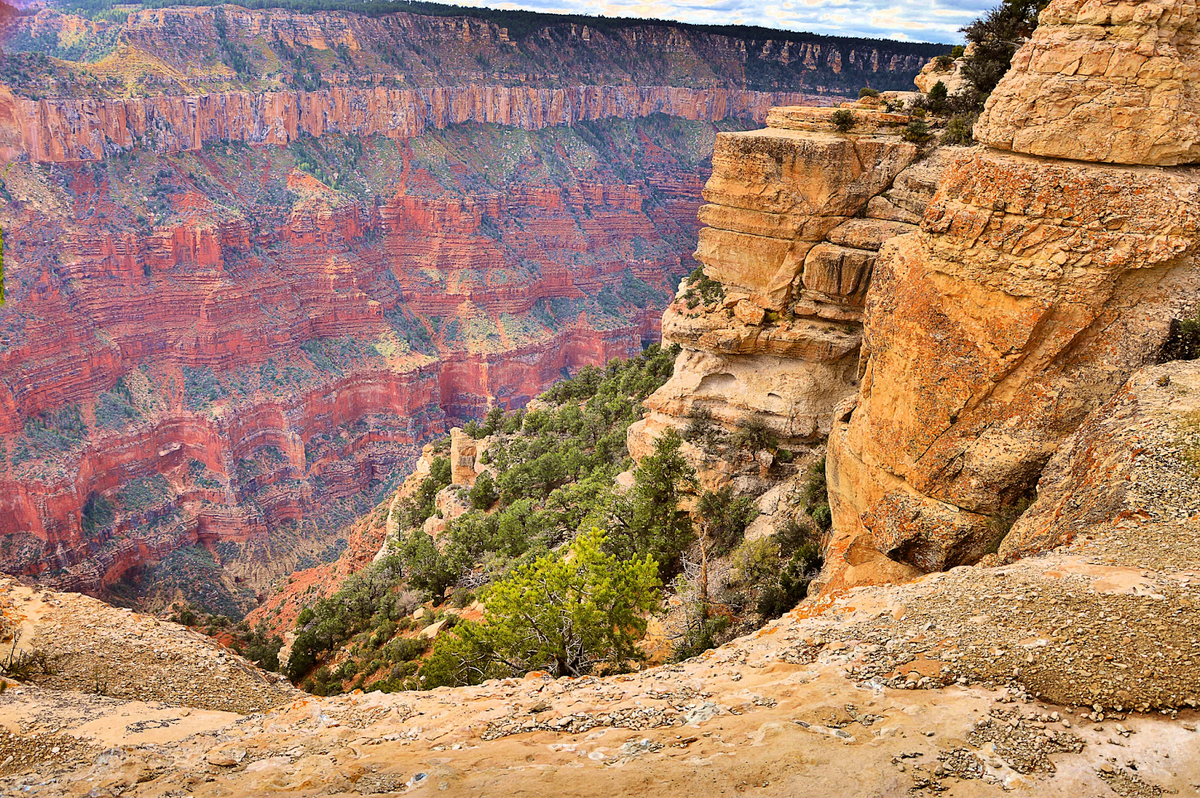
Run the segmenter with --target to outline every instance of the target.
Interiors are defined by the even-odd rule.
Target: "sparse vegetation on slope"
[[[721,584],[719,597],[697,589],[696,561],[728,557],[740,547],[745,529],[758,513],[753,501],[728,489],[709,493],[698,488],[693,470],[681,454],[682,436],[668,429],[621,487],[615,477],[632,466],[625,443],[628,427],[643,414],[641,402],[669,377],[676,350],[652,347],[636,359],[581,369],[575,378],[558,383],[527,411],[491,411],[483,421],[467,424],[466,432],[478,440],[480,469],[473,486],[451,485],[451,461],[435,450],[428,473],[391,512],[399,531],[389,554],[348,581],[339,592],[302,613],[287,672],[294,681],[321,694],[362,687],[387,690],[467,683],[539,669],[561,675],[627,668],[644,656],[633,644],[644,634],[647,614],[658,606],[658,587],[665,583],[706,621],[676,640],[677,657],[714,646],[731,613],[756,613],[763,587],[787,572],[806,588],[816,557],[791,563],[800,541],[769,540],[767,581],[748,571],[746,583]],[[773,614],[786,610],[805,594],[792,586],[768,602]],[[679,507],[689,494],[697,499],[696,521]],[[756,429],[749,429],[745,446],[770,445]],[[708,622],[711,606],[720,603],[722,621]],[[429,638],[437,639],[423,666]]]

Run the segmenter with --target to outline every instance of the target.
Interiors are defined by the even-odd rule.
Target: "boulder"
[[[1042,13],[1034,36],[1015,54],[1010,71],[995,89],[973,131],[976,139],[999,149],[1050,157],[1128,164],[1168,165],[1200,161],[1200,13],[1196,0],[1148,0],[1140,3],[1115,0],[1054,0]]]

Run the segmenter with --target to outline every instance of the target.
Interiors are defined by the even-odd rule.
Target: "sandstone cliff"
[[[1174,4],[1169,15],[1156,3],[1088,5],[1062,0],[1047,7],[1037,34],[1014,58],[1015,67],[993,94],[976,134],[988,145],[1071,160],[1021,157],[983,147],[957,158],[942,179],[918,231],[884,246],[868,297],[862,386],[857,396],[839,408],[830,440],[829,479],[835,526],[826,583],[855,583],[848,552],[862,549],[924,572],[971,563],[996,550],[1013,519],[1023,509],[1046,462],[1089,413],[1116,393],[1132,372],[1156,358],[1173,318],[1188,314],[1200,295],[1200,278],[1195,267],[1200,183],[1191,169],[1146,169],[1138,165],[1188,161],[1188,91],[1169,89],[1172,63],[1185,70],[1173,44],[1160,52],[1127,52],[1128,42],[1165,40],[1195,23],[1196,4]],[[1097,165],[1098,160],[1125,162],[1134,166]],[[1175,121],[1158,127],[1161,113]]]
[[[671,381],[647,400],[650,416],[630,431],[630,449],[639,458],[662,428],[669,425],[684,430],[698,414],[730,430],[752,419],[769,427],[789,451],[806,452],[820,445],[829,433],[833,407],[858,389],[863,309],[880,247],[891,237],[913,231],[951,154],[904,141],[900,134],[909,117],[882,112],[868,102],[849,106],[857,121],[849,133],[835,132],[829,108],[779,108],[770,113],[767,130],[719,135],[700,217],[703,224],[696,256],[713,287],[704,295],[696,284],[683,287],[663,317],[663,338],[683,346]],[[730,479],[737,455],[717,447],[691,444],[689,453],[710,488]]]

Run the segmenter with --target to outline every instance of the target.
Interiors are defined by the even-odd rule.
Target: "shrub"
[[[832,114],[831,119],[837,132],[847,132],[853,128],[856,122],[854,115],[848,109],[838,109]]]
[[[717,491],[706,491],[702,493],[697,503],[696,515],[699,519],[706,538],[713,547],[712,553],[719,556],[729,551],[742,542],[746,528],[758,515],[758,510],[752,498],[745,496],[733,498],[733,489],[730,484]]]
[[[660,584],[652,557],[623,560],[604,552],[605,535],[595,529],[577,538],[565,552],[547,554],[521,568],[491,589],[486,603],[483,623],[460,621],[454,634],[440,637],[422,672],[425,688],[451,684],[473,684],[488,678],[516,675],[543,668],[556,675],[583,675],[602,662],[618,667],[645,655],[634,645],[646,630],[645,613],[657,605]]]
[[[973,134],[973,127],[978,115],[971,113],[954,115],[947,123],[945,132],[942,137],[942,144],[968,146],[974,143]]]
[[[931,137],[927,123],[920,119],[917,119],[909,122],[902,134],[902,138],[906,141],[919,144],[927,142]]]
[[[491,507],[499,498],[499,494],[492,476],[490,472],[484,471],[477,476],[475,484],[468,493],[471,506],[475,509],[485,510]]]
[[[705,619],[699,619],[698,623],[689,626],[680,642],[675,645],[673,651],[673,659],[677,662],[681,662],[701,654],[721,644],[720,636],[730,627],[730,617],[723,615],[716,615]]]
[[[965,47],[962,45],[955,45],[952,49],[950,56],[953,59],[963,58],[965,51]]]
[[[879,91],[870,87],[862,87],[859,92],[859,99],[870,97],[874,98],[880,95]]]
[[[688,422],[682,434],[683,439],[698,446],[710,451],[719,445],[723,436],[723,432],[715,423],[711,412],[706,408],[700,405],[693,405],[687,416]]]
[[[721,301],[724,297],[724,286],[719,282],[708,278],[704,273],[702,267],[697,267],[687,278],[688,289],[684,292],[684,298],[689,308],[694,308],[701,304],[708,305]]]
[[[941,115],[945,113],[947,109],[948,90],[945,84],[939,80],[928,91],[929,109],[932,113]]]
[[[982,96],[992,92],[1009,67],[1016,50],[1033,32],[1037,24],[1037,15],[1047,4],[1049,0],[1004,0],[1001,4],[961,30],[969,41],[975,45],[972,55],[964,62],[962,70],[964,77],[973,84]]]
[[[1200,357],[1200,307],[1192,318],[1180,319],[1173,319],[1170,324],[1167,339],[1162,346],[1158,359],[1159,363],[1175,360],[1194,360]]]
[[[740,419],[737,424],[737,429],[732,436],[732,443],[739,448],[755,452],[763,450],[775,450],[778,445],[778,439],[774,432],[761,417],[754,415]]]
[[[954,56],[947,54],[937,56],[934,60],[934,67],[935,71],[942,72],[950,71],[953,66],[955,58]]]

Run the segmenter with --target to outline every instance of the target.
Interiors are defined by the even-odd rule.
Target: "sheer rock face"
[[[717,425],[731,430],[743,419],[756,418],[766,423],[781,440],[792,445],[820,444],[829,433],[832,408],[857,388],[862,312],[878,249],[891,238],[914,230],[948,157],[948,148],[927,155],[896,134],[906,118],[856,106],[856,133],[834,133],[829,108],[774,108],[766,130],[718,136],[713,173],[705,189],[697,257],[707,278],[722,283],[722,298],[706,301],[686,284],[663,316],[663,340],[683,346],[672,378],[646,401],[650,416],[630,430],[630,449],[636,458],[649,451],[653,438],[667,426],[684,427],[695,410],[706,411]],[[710,489],[728,478],[728,460],[692,446],[688,451]]]
[[[987,108],[975,128],[975,139],[1000,149],[1051,157],[1130,164],[1171,165],[1200,161],[1200,31],[1196,30],[1200,11],[1195,0],[1151,0],[1147,2],[1056,0],[1043,11],[1035,34],[1015,55],[1010,71],[990,97]]]
[[[864,212],[870,199],[886,190],[902,170],[916,160],[919,148],[894,136],[863,136],[771,128],[761,131],[719,136],[714,154],[714,171],[703,193],[708,204],[701,209],[700,220],[708,226],[701,231],[696,258],[704,265],[706,275],[731,289],[748,294],[751,301],[768,310],[783,311],[797,288],[801,293],[808,288],[803,275],[809,253],[843,222]],[[847,288],[833,304],[860,306],[867,276],[865,259],[841,262],[829,252],[814,256],[826,265],[816,270],[816,288]]]
[[[306,135],[319,136],[330,133],[360,136],[384,135],[394,139],[410,139],[429,129],[441,129],[468,122],[510,126],[531,130],[606,118],[638,119],[660,112],[687,119],[717,121],[731,116],[761,120],[773,105],[805,99],[803,94],[650,86],[585,86],[563,89],[475,85],[413,89],[334,87],[317,91],[235,92],[138,98],[68,98],[33,100],[0,92],[0,120],[11,120],[10,132],[0,139],[0,159],[45,162],[96,161],[141,147],[161,154],[201,150],[206,143],[224,141],[285,145]]]
[[[828,472],[835,531],[826,583],[845,581],[849,562],[837,557],[866,541],[878,552],[924,572],[978,561],[1003,536],[1003,513],[1032,489],[1046,461],[1089,412],[1113,395],[1133,371],[1155,358],[1173,318],[1196,301],[1200,285],[1193,258],[1200,245],[1200,177],[1192,170],[1158,171],[1036,160],[980,150],[959,159],[945,174],[919,234],[891,240],[878,261],[867,306],[864,377],[859,395],[839,409],[830,440]]]

